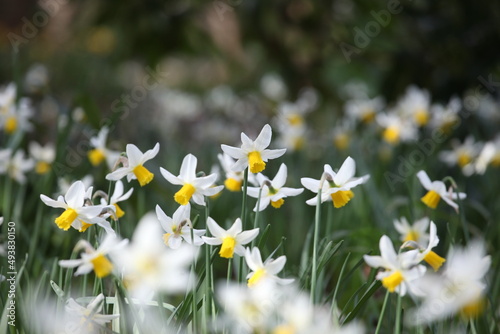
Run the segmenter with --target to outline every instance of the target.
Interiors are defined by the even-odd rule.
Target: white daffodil
[[[429,112],[430,106],[430,95],[428,91],[420,89],[415,86],[411,86],[406,89],[406,94],[399,100],[398,105],[399,110],[402,112],[403,116],[408,117],[413,120],[414,123],[419,126],[423,126],[427,124],[429,120],[430,116]]]
[[[482,148],[483,144],[475,141],[475,140],[472,136],[468,136],[463,143],[459,143],[456,139],[451,142],[452,150],[447,151],[443,151],[439,153],[439,158],[451,167],[456,165],[460,167],[465,176],[471,175],[474,171],[474,161],[478,156]]]
[[[429,238],[429,234],[426,232],[429,226],[430,220],[427,216],[413,223],[411,226],[408,221],[405,217],[402,217],[398,220],[394,220],[394,226],[401,236],[400,240],[404,242],[409,241],[413,241],[420,245],[428,243]]]
[[[166,247],[162,239],[162,231],[155,214],[151,212],[145,215],[139,222],[130,243],[119,252],[112,252],[110,256],[118,271],[122,273],[125,285],[133,297],[143,300],[149,300],[157,293],[165,292],[171,294],[185,292],[194,282],[194,277],[190,277],[189,268],[197,254],[197,249],[190,245],[185,244],[174,251]]]
[[[420,261],[420,251],[417,249],[404,252],[397,254],[394,249],[392,241],[385,235],[381,237],[379,244],[381,256],[374,256],[364,255],[364,259],[367,264],[374,268],[383,268],[384,270],[379,272],[376,277],[388,291],[393,292],[395,291],[403,297],[407,291],[416,295],[420,293],[413,285],[415,280],[423,276],[427,267],[418,264]]]
[[[143,166],[145,162],[154,158],[158,154],[160,146],[158,142],[154,147],[154,148],[143,153],[133,144],[127,144],[126,149],[127,158],[122,162],[124,166],[106,175],[106,180],[116,181],[121,179],[126,176],[129,183],[133,179],[137,179],[141,186],[145,186],[154,178],[154,174]]]
[[[167,233],[163,234],[163,239],[166,245],[173,249],[178,249],[181,245],[183,239],[186,242],[195,246],[199,246],[203,244],[201,236],[205,234],[206,230],[198,230],[193,228],[190,218],[191,207],[189,203],[180,207],[176,210],[171,218],[166,215],[159,205],[156,206],[156,215],[163,229]]]
[[[12,157],[12,153],[11,149],[7,149],[3,150],[0,150],[0,174],[7,174],[11,178],[22,184],[26,181],[25,173],[33,169],[35,164],[33,160],[29,158],[25,159],[23,151],[17,151]]]
[[[420,250],[420,259],[426,262],[436,271],[441,267],[446,260],[442,257],[436,254],[432,249],[438,245],[439,241],[437,234],[437,230],[436,226],[434,222],[430,221],[430,228],[429,241],[427,247],[422,247],[422,244],[416,244]],[[414,242],[410,241],[406,244],[412,244]]]
[[[224,182],[225,187],[229,190],[235,192],[241,191],[242,186],[243,182],[243,172],[236,172],[231,169],[235,162],[235,160],[231,157],[225,153],[217,155],[219,161],[225,173],[226,178]]]
[[[366,175],[362,177],[354,177],[356,166],[355,161],[349,156],[344,162],[337,173],[335,173],[330,165],[326,164],[324,166],[324,172],[322,177],[319,181],[311,178],[302,178],[301,182],[304,187],[315,193],[319,193],[320,187],[322,191],[321,198],[321,203],[331,200],[336,209],[342,207],[348,203],[354,196],[354,194],[351,189],[358,185],[366,182],[370,176]],[[317,200],[317,196],[316,196],[305,202],[309,205],[318,205]]]
[[[418,137],[418,130],[414,123],[405,118],[393,111],[388,113],[380,113],[376,115],[376,121],[383,129],[382,138],[388,143],[394,145],[400,142],[407,142],[416,140]]]
[[[345,113],[347,117],[351,119],[355,119],[364,123],[369,123],[373,121],[378,113],[381,111],[384,106],[384,99],[381,97],[376,97],[372,99],[367,98],[355,99],[347,101],[344,107]]]
[[[494,167],[500,167],[500,135],[497,135],[494,140],[486,142],[478,157],[475,164],[475,169],[476,173],[480,174],[484,174],[488,166],[490,165]]]
[[[82,181],[75,181],[70,187],[64,196],[59,196],[57,200],[54,200],[43,194],[40,195],[41,200],[50,207],[66,209],[59,217],[55,219],[56,226],[66,231],[72,226],[81,232],[83,232],[91,225],[96,224],[104,228],[109,234],[115,234],[108,221],[107,221],[102,217],[108,217],[110,213],[104,213],[108,210],[114,210],[114,206],[93,205],[89,203],[92,196],[92,186],[87,191]]]
[[[79,267],[75,273],[75,276],[87,274],[93,270],[98,278],[102,278],[107,276],[113,271],[113,266],[106,256],[108,254],[112,252],[118,251],[128,243],[128,239],[122,240],[121,241],[114,235],[108,233],[96,251],[88,241],[84,240],[80,240],[77,244],[74,249],[75,252],[83,249],[85,252],[81,254],[81,259],[63,260],[58,262],[61,267],[70,268]]]
[[[232,226],[227,230],[225,230],[221,227],[210,217],[208,217],[207,226],[213,237],[202,237],[205,242],[210,245],[222,245],[219,254],[222,258],[233,258],[234,253],[240,256],[243,256],[245,252],[245,248],[242,246],[247,244],[257,237],[259,232],[259,228],[252,229],[247,231],[242,231],[242,223],[240,218],[237,218]]]
[[[29,152],[31,156],[35,161],[36,165],[35,166],[35,172],[38,174],[45,174],[51,170],[51,166],[55,159],[56,154],[54,144],[49,143],[44,146],[40,145],[38,142],[32,141],[29,145]]]
[[[255,206],[254,211],[263,211],[270,204],[275,208],[281,207],[284,203],[284,198],[291,196],[296,196],[302,193],[304,189],[302,188],[292,188],[284,187],[287,177],[287,168],[285,164],[282,163],[275,177],[272,181],[260,173],[256,177],[261,187],[248,187],[248,196],[255,198],[259,198],[259,192],[260,194],[260,207]]]
[[[435,129],[440,129],[445,133],[449,134],[453,127],[459,123],[460,119],[459,112],[462,108],[462,104],[460,98],[456,97],[452,97],[446,107],[440,104],[436,104],[432,105],[431,110],[431,115],[430,126]]]
[[[6,114],[11,107],[15,103],[17,91],[16,85],[14,83],[10,83],[2,90],[0,90],[0,115]]]
[[[443,181],[431,181],[426,172],[422,170],[417,173],[417,176],[420,181],[422,185],[428,192],[420,200],[429,207],[435,210],[441,198],[448,204],[452,207],[458,212],[458,204],[454,202],[457,198],[462,199],[466,198],[466,193],[458,193],[452,192],[451,186],[448,191]]]
[[[241,138],[242,144],[241,148],[234,147],[226,145],[221,145],[222,150],[230,156],[238,160],[236,162],[231,169],[236,172],[240,171],[244,171],[247,166],[251,173],[258,173],[264,170],[268,160],[277,158],[283,155],[286,151],[286,149],[278,149],[274,150],[266,149],[270,144],[272,135],[272,130],[270,125],[266,124],[261,131],[255,141],[253,141],[245,134],[241,132]]]
[[[132,194],[134,189],[133,188],[129,189],[125,194],[124,191],[124,186],[122,181],[118,180],[115,184],[115,188],[113,193],[111,197],[109,199],[109,203],[105,198],[101,198],[101,204],[105,206],[107,206],[111,205],[115,207],[115,210],[116,218],[120,218],[124,216],[125,213],[118,204],[118,202],[124,201],[128,199]]]
[[[68,299],[65,306],[65,315],[66,329],[70,328],[72,333],[83,334],[94,334],[101,333],[105,328],[105,324],[119,317],[119,314],[106,315],[100,314],[102,312],[105,298],[103,294],[100,294],[88,304],[86,308],[79,304],[72,298]]]
[[[184,158],[181,165],[179,177],[174,176],[173,174],[161,167],[160,168],[161,173],[168,182],[175,185],[182,185],[182,188],[173,196],[176,202],[181,205],[187,205],[192,197],[195,203],[199,205],[205,206],[205,196],[212,196],[220,192],[223,188],[223,186],[213,186],[217,178],[217,174],[211,174],[207,176],[199,177],[196,176],[197,159],[193,154],[187,154]]]
[[[286,262],[286,256],[281,256],[276,259],[269,258],[263,263],[260,251],[257,247],[253,247],[252,249],[246,248],[244,256],[245,256],[245,260],[248,266],[251,270],[247,277],[248,281],[248,286],[252,287],[264,281],[268,281],[275,282],[279,284],[291,284],[295,279],[283,279],[278,277],[277,275],[283,268]]]
[[[415,325],[425,324],[450,317],[458,313],[467,318],[472,318],[478,316],[483,310],[486,304],[485,296],[486,290],[486,286],[484,278],[489,269],[491,264],[491,257],[486,255],[484,243],[478,241],[474,241],[465,248],[452,248],[447,257],[447,263],[444,269],[440,275],[429,273],[419,280],[417,287],[424,292],[424,298],[417,309],[411,310],[408,313],[409,322]]]
[[[4,106],[0,115],[0,122],[4,130],[8,134],[12,134],[18,130],[25,131],[30,131],[34,126],[29,122],[33,115],[33,112],[30,99],[26,98],[21,98],[18,102],[10,105]]]
[[[120,153],[116,151],[110,150],[106,147],[106,142],[109,131],[108,127],[103,127],[96,136],[90,138],[90,144],[93,148],[88,152],[88,156],[89,160],[94,167],[100,165],[103,160],[106,160],[108,166],[111,170],[119,158]]]

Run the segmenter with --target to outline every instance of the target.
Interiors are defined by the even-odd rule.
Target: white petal
[[[197,192],[193,194],[191,198],[195,203],[201,206],[205,206],[206,205],[205,200],[205,198],[201,193]]]
[[[182,238],[179,236],[171,236],[168,240],[168,245],[173,249],[177,249],[181,246],[182,242]]]
[[[77,208],[83,206],[84,202],[85,191],[85,187],[82,181],[75,181],[70,187],[66,193],[65,198],[67,205],[72,208]]]
[[[156,144],[153,149],[151,149],[145,152],[142,157],[140,161],[140,164],[143,164],[147,161],[152,159],[157,155],[159,151],[160,145],[161,144],[157,143]]]
[[[227,230],[227,234],[234,237],[242,231],[242,223],[240,218],[237,218],[231,227]]]
[[[184,183],[184,181],[179,178],[175,176],[164,168],[160,167],[160,171],[163,177],[170,183],[174,185],[183,185]]]
[[[127,144],[126,146],[126,150],[127,156],[129,163],[130,168],[134,168],[138,165],[142,165],[141,161],[143,156],[143,153],[139,150],[137,146],[133,144]]]
[[[240,159],[245,158],[247,157],[247,153],[246,153],[240,148],[230,146],[222,144],[221,147],[224,153],[235,159]]]
[[[432,186],[432,183],[430,179],[425,171],[421,170],[416,174],[422,185],[425,189],[430,190],[431,190]]]
[[[200,189],[200,193],[206,196],[212,196],[217,194],[220,192],[224,189],[224,186],[220,185],[222,186],[215,186],[211,187],[201,190]]]
[[[67,204],[63,202],[54,200],[45,195],[41,194],[40,197],[41,200],[48,206],[56,208],[67,208]]]
[[[397,255],[394,249],[393,243],[392,242],[388,236],[384,235],[380,238],[379,245],[382,258],[388,262],[390,264],[395,265],[397,262]]]
[[[203,237],[201,237],[206,244],[211,245],[220,245],[222,244],[222,240],[218,238],[216,238],[201,236]]]
[[[288,196],[296,196],[302,193],[305,190],[302,188],[293,188],[283,187],[285,188],[281,188],[280,191],[283,195]]]
[[[221,227],[210,217],[208,217],[207,222],[207,226],[210,232],[214,237],[221,238],[225,237],[227,233],[226,234],[226,230],[225,230]]]
[[[270,125],[266,123],[258,136],[254,142],[254,146],[256,150],[261,151],[267,148],[270,144],[272,136],[272,130]]]
[[[122,167],[106,175],[106,180],[115,181],[117,181],[121,179],[128,174],[132,172],[131,168],[127,167]]]
[[[165,232],[172,233],[172,227],[171,229],[172,223],[173,223],[172,218],[168,217],[158,204],[156,206],[155,211],[160,224]]]
[[[172,218],[174,222],[178,224],[185,220],[189,220],[190,218],[191,207],[189,203],[187,203],[187,204],[183,206],[179,206],[179,207],[174,213]]]
[[[268,273],[275,275],[281,271],[284,267],[287,259],[286,260],[286,256],[283,255],[274,260],[270,261],[264,265]]]
[[[235,238],[238,244],[244,245],[250,242],[256,238],[258,236],[259,232],[259,228],[255,228],[255,229],[244,231],[237,235],[236,238]]]
[[[282,163],[275,177],[272,182],[273,186],[274,187],[278,189],[282,188],[284,185],[286,181],[287,177],[287,166],[283,163]]]
[[[243,172],[248,165],[248,158],[246,157],[236,161],[235,163],[231,168],[232,171],[237,172]]]
[[[301,183],[304,187],[313,192],[316,193],[319,191],[320,185],[320,181],[318,180],[306,177],[302,177],[304,178],[301,178]]]
[[[179,178],[184,180],[186,182],[191,182],[196,179],[196,175],[197,159],[194,155],[190,154],[189,154],[184,157],[184,158],[181,165]]]
[[[205,189],[212,186],[215,182],[217,179],[217,174],[214,173],[207,176],[192,179],[192,182],[191,182],[195,188],[200,189]]]
[[[78,266],[82,264],[84,260],[80,259],[74,259],[72,260],[62,260],[58,261],[59,266],[66,268],[73,268]]]
[[[363,257],[365,262],[371,267],[376,268],[386,268],[388,267],[388,263],[380,256],[376,256],[364,255]]]
[[[280,157],[286,153],[286,149],[277,149],[269,150],[267,149],[261,152],[261,159],[262,157],[263,161],[267,161],[270,159],[275,159],[279,157]]]
[[[337,173],[333,178],[336,185],[341,186],[343,185],[354,176],[355,172],[356,165],[354,160],[349,156],[344,162]]]

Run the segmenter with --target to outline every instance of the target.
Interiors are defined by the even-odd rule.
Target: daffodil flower
[[[116,218],[120,218],[124,216],[126,214],[118,204],[118,202],[124,201],[128,199],[132,194],[134,189],[133,188],[129,189],[124,195],[124,186],[122,180],[115,181],[116,182],[114,191],[112,195],[109,199],[109,204],[108,202],[105,198],[101,198],[101,204],[105,206],[107,206],[111,205],[115,207],[115,210]]]
[[[452,150],[447,151],[443,151],[439,153],[439,159],[446,163],[450,167],[457,165],[460,167],[464,175],[468,176],[474,173],[474,161],[479,155],[483,145],[481,142],[476,142],[473,136],[468,136],[463,143],[458,142],[456,139],[451,142]]]
[[[344,162],[337,173],[335,173],[330,165],[326,164],[324,166],[324,171],[322,179],[318,180],[310,178],[302,178],[301,182],[304,187],[315,193],[319,193],[320,187],[322,191],[321,196],[321,203],[331,200],[335,208],[339,208],[344,206],[355,196],[351,189],[358,185],[366,182],[370,176],[366,175],[362,177],[354,177],[356,166],[355,161],[349,156]],[[317,200],[317,196],[316,196],[306,201],[307,204],[313,206],[318,205]]]
[[[218,159],[224,171],[226,176],[226,180],[224,182],[225,187],[229,190],[235,192],[241,191],[242,186],[243,182],[243,172],[238,172],[232,171],[231,168],[235,163],[235,161],[232,157],[225,153],[217,155]]]
[[[124,166],[106,175],[106,180],[116,181],[121,179],[126,176],[129,183],[133,179],[137,179],[140,185],[143,186],[147,185],[154,178],[154,174],[143,166],[145,162],[154,158],[158,154],[160,145],[157,143],[154,148],[143,153],[133,144],[127,144],[126,149],[127,159],[123,162]]]
[[[30,131],[33,127],[29,121],[33,114],[33,110],[31,104],[31,100],[28,98],[21,98],[16,103],[15,99],[16,93],[15,85],[13,91],[7,93],[3,101],[0,100],[0,125],[7,134],[12,134],[19,130],[22,131]]]
[[[417,282],[417,288],[421,290],[424,297],[419,307],[408,312],[408,321],[414,325],[420,325],[429,323],[458,314],[467,319],[476,317],[484,310],[486,303],[486,286],[484,279],[491,265],[491,257],[486,255],[485,247],[482,241],[475,240],[464,248],[457,247],[450,250],[447,256],[446,266],[440,275],[433,273],[428,273]]]
[[[253,141],[245,134],[241,132],[241,138],[242,144],[241,148],[234,147],[226,145],[220,145],[223,151],[230,156],[238,160],[236,162],[231,169],[236,172],[243,171],[248,167],[251,173],[257,173],[261,172],[265,169],[266,163],[269,159],[274,159],[283,155],[286,151],[286,149],[279,149],[273,150],[267,149],[271,142],[272,132],[270,125],[266,124],[261,131],[257,138]]]
[[[379,125],[383,128],[382,136],[384,140],[391,145],[395,145],[401,142],[415,141],[418,137],[418,129],[413,122],[412,122],[393,111],[388,113],[380,113],[376,115],[376,120]]]
[[[270,281],[278,283],[283,285],[292,283],[295,279],[283,279],[278,277],[277,275],[283,268],[286,262],[286,256],[281,256],[276,259],[269,258],[263,263],[260,251],[256,246],[251,249],[246,247],[245,254],[245,260],[248,266],[252,271],[247,275],[248,283],[248,287],[253,287],[260,282],[265,281]]]
[[[385,288],[390,292],[396,292],[402,296],[408,291],[418,296],[419,291],[412,286],[415,280],[423,276],[427,267],[418,264],[420,261],[420,251],[417,249],[404,252],[397,254],[394,249],[392,242],[386,235],[381,237],[379,244],[381,256],[373,256],[365,255],[363,256],[366,263],[373,268],[380,268],[384,269],[377,274],[376,279],[380,280]]]
[[[98,294],[85,308],[79,304],[72,298],[68,299],[65,306],[66,319],[65,320],[67,324],[66,329],[71,328],[73,333],[80,334],[97,333],[102,331],[105,327],[105,324],[119,317],[119,314],[105,315],[101,314],[104,304],[104,300],[105,298],[103,294]]]
[[[428,217],[425,217],[415,222],[411,226],[405,217],[401,217],[400,220],[394,220],[394,226],[401,236],[401,241],[405,242],[408,241],[413,241],[419,244],[423,244],[427,243],[429,239],[429,235],[427,231],[430,221]]]
[[[66,260],[62,260],[58,262],[61,267],[70,268],[79,267],[75,273],[75,276],[87,274],[93,270],[98,278],[102,278],[107,276],[113,271],[113,266],[106,256],[111,252],[118,251],[128,243],[128,239],[119,241],[115,235],[107,234],[96,251],[89,242],[85,240],[80,240],[75,247],[74,251],[84,250],[85,252],[81,254],[81,259]]]
[[[411,86],[407,88],[406,93],[400,100],[398,103],[398,108],[401,112],[403,116],[410,118],[418,126],[423,126],[427,124],[429,120],[430,116],[429,112],[430,104],[430,95],[428,91],[420,89],[415,86]]]
[[[108,166],[111,170],[121,154],[117,151],[109,150],[106,146],[106,142],[109,131],[108,127],[103,127],[96,136],[90,138],[90,143],[93,148],[88,152],[88,156],[89,160],[94,167],[100,165],[103,160],[106,160]]]
[[[207,176],[199,177],[196,176],[197,159],[193,154],[187,154],[184,158],[181,165],[179,176],[175,176],[171,173],[163,168],[160,168],[161,173],[168,182],[175,185],[182,185],[182,187],[174,196],[174,200],[181,205],[187,205],[192,197],[195,203],[199,205],[205,206],[205,196],[212,196],[220,192],[223,188],[223,186],[213,186],[217,178],[217,174],[211,174]]]
[[[29,171],[32,170],[35,164],[33,160],[29,158],[26,159],[23,151],[17,151],[12,157],[12,153],[11,149],[7,149],[3,150],[0,150],[0,174],[6,174],[13,179],[22,184],[26,182],[26,177],[24,174]]]
[[[441,267],[446,260],[442,257],[436,254],[432,249],[438,245],[439,241],[437,234],[437,229],[435,223],[431,221],[430,224],[430,228],[429,241],[427,247],[423,247],[419,244],[417,244],[420,250],[420,259],[426,262],[436,271]],[[407,242],[412,244],[412,241]]]
[[[420,200],[429,207],[435,209],[439,203],[442,198],[447,203],[452,207],[458,212],[458,204],[454,202],[457,198],[462,199],[466,198],[466,193],[458,193],[452,192],[451,186],[448,191],[443,181],[431,181],[426,172],[422,170],[417,173],[417,176],[420,181],[422,185],[428,192]]]
[[[97,224],[105,229],[107,233],[115,234],[109,223],[103,218],[99,216],[108,209],[114,210],[114,206],[92,205],[86,205],[86,200],[91,198],[92,190],[92,186],[86,191],[82,181],[75,181],[70,187],[64,196],[59,196],[57,200],[54,200],[43,194],[40,195],[41,200],[50,207],[66,209],[59,217],[55,219],[56,226],[66,231],[72,226],[81,232],[85,231],[90,226],[93,224]],[[109,216],[109,214],[105,214],[104,216]]]
[[[51,166],[55,159],[56,152],[55,151],[54,145],[50,143],[43,146],[33,140],[29,145],[29,150],[30,154],[35,161],[36,165],[35,166],[35,172],[38,174],[45,174],[51,170]]]
[[[221,227],[210,217],[208,217],[207,226],[213,237],[202,237],[205,242],[210,245],[222,245],[219,254],[222,258],[233,258],[235,252],[238,256],[243,256],[245,252],[245,248],[242,246],[247,244],[257,237],[259,232],[259,228],[252,229],[247,231],[242,231],[242,223],[240,218],[237,218],[232,226],[227,230],[225,230]]]
[[[190,217],[191,207],[189,203],[180,207],[176,210],[171,218],[166,215],[159,205],[156,206],[156,213],[162,227],[166,233],[163,235],[163,239],[166,245],[173,249],[178,249],[181,245],[183,239],[186,242],[195,246],[199,246],[203,244],[201,236],[205,234],[205,230],[198,230],[193,228],[191,222]]]
[[[255,206],[254,211],[263,211],[270,204],[275,208],[281,207],[284,203],[286,197],[299,195],[303,192],[303,188],[292,188],[284,187],[287,177],[287,168],[285,164],[282,163],[274,179],[271,182],[268,178],[261,174],[257,174],[257,179],[261,187],[248,187],[248,195],[251,197],[258,198],[260,193],[260,207]]]

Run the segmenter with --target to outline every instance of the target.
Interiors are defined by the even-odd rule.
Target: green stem
[[[232,259],[228,259],[227,277],[227,286],[228,286],[231,279],[232,269]]]
[[[388,290],[387,290],[382,307],[379,317],[376,329],[375,334],[378,334],[381,327],[382,321],[385,311],[390,293]]]
[[[260,210],[259,211],[261,196],[262,188],[260,188],[257,202],[257,209],[255,214],[254,223],[253,227],[254,229],[258,227],[258,221]],[[251,248],[253,248],[255,244],[256,240],[256,237],[251,243]]]
[[[246,229],[246,213],[247,199],[248,177],[248,168],[246,168],[244,172],[243,184],[242,205],[241,215],[240,219],[241,219],[243,231],[244,230]],[[243,270],[243,259],[241,256],[239,260],[238,275],[238,282],[242,282]]]
[[[311,279],[311,290],[310,295],[311,303],[315,303],[316,290],[317,278],[317,263],[319,231],[320,216],[321,212],[320,210],[321,202],[321,186],[319,190],[318,189],[317,202],[315,216],[315,225],[314,229],[313,248],[312,272]]]
[[[401,312],[402,310],[401,305],[402,299],[401,294],[398,294],[397,300],[396,315],[396,319],[394,331],[395,334],[399,334],[401,329]]]

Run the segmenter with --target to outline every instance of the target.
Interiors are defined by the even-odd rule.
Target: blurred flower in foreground
[[[464,175],[470,175],[474,172],[474,168],[473,163],[481,151],[482,143],[476,142],[472,136],[468,136],[465,140],[461,145],[457,140],[453,140],[451,144],[453,149],[450,151],[443,151],[439,153],[439,158],[444,162],[450,166],[454,166],[457,165],[461,168]]]
[[[0,174],[7,174],[11,178],[22,184],[26,181],[26,176],[23,174],[33,169],[35,164],[33,160],[30,158],[25,159],[24,152],[19,150],[12,157],[12,153],[11,149],[0,150]]]
[[[404,252],[396,253],[392,241],[385,235],[381,237],[379,244],[381,256],[376,256],[364,255],[363,258],[368,265],[374,268],[383,268],[384,270],[378,272],[376,279],[381,281],[383,286],[390,292],[396,292],[404,297],[407,291],[414,295],[420,294],[414,287],[414,281],[423,276],[426,271],[426,267],[417,263],[421,262],[419,257],[420,253],[418,249],[408,251]]]
[[[118,251],[128,243],[127,239],[121,241],[115,236],[108,233],[96,251],[88,241],[84,240],[80,240],[76,245],[73,251],[76,252],[82,249],[86,252],[81,254],[81,259],[63,260],[58,262],[61,267],[70,268],[79,267],[75,273],[75,276],[86,274],[93,270],[98,278],[102,278],[107,276],[113,271],[113,265],[106,257],[106,255],[112,252]]]
[[[439,203],[440,199],[442,199],[448,204],[452,207],[458,212],[459,206],[452,200],[461,199],[466,199],[466,193],[454,193],[451,186],[448,191],[443,181],[431,181],[426,172],[422,170],[417,173],[417,176],[420,181],[422,185],[428,192],[420,200],[429,207],[435,209]]]
[[[154,178],[154,174],[144,167],[143,164],[147,161],[153,159],[158,154],[160,146],[158,142],[154,147],[154,148],[143,153],[133,144],[127,144],[126,148],[127,158],[122,157],[122,161],[123,167],[117,169],[106,175],[106,180],[116,181],[121,179],[126,176],[129,183],[132,179],[138,179],[140,186],[145,186]]]
[[[104,300],[105,298],[103,294],[98,294],[85,308],[79,304],[72,298],[68,299],[66,303],[65,310],[66,315],[65,320],[66,324],[65,328],[70,329],[72,333],[85,334],[96,334],[101,332],[104,328],[105,324],[119,317],[119,314],[105,315],[101,314],[104,304]]]
[[[126,247],[119,252],[110,253],[111,258],[116,265],[118,271],[122,273],[124,286],[129,290],[132,296],[144,300],[149,300],[157,293],[167,293],[171,294],[184,292],[194,283],[194,277],[190,277],[188,269],[197,255],[196,248],[185,244],[175,250],[166,247],[162,239],[162,231],[154,213],[147,213],[139,222],[131,241]]]
[[[382,136],[385,141],[390,144],[395,145],[401,142],[415,141],[418,137],[418,130],[414,123],[404,118],[398,114],[394,112],[387,113],[380,113],[376,116],[376,120],[379,125],[383,128]]]
[[[444,133],[449,134],[454,127],[460,122],[459,112],[462,106],[460,98],[456,97],[452,97],[446,107],[440,104],[432,105],[431,110],[431,116],[430,127],[437,129],[441,129]]]
[[[29,151],[31,156],[32,156],[36,163],[35,168],[35,172],[38,174],[45,174],[51,170],[51,166],[55,159],[56,154],[54,145],[50,143],[45,145],[46,146],[41,146],[38,142],[32,141],[29,145]]]
[[[82,181],[75,181],[70,187],[64,196],[59,196],[56,201],[42,194],[40,196],[41,200],[48,206],[56,208],[62,208],[66,210],[58,217],[55,220],[56,225],[61,229],[67,231],[71,226],[83,233],[91,224],[96,224],[104,228],[108,233],[115,234],[109,223],[102,217],[108,217],[110,213],[105,213],[107,209],[115,211],[115,206],[92,205],[90,199],[92,196],[92,186],[87,191]]]
[[[283,285],[292,283],[295,279],[283,279],[278,277],[277,274],[283,269],[286,262],[286,256],[281,256],[276,259],[269,258],[263,263],[260,251],[257,247],[253,247],[252,249],[246,248],[244,256],[245,256],[245,260],[248,266],[252,271],[247,275],[248,282],[248,286],[252,287],[265,281],[272,281]]]
[[[181,166],[179,176],[175,176],[164,168],[160,167],[161,173],[166,180],[172,184],[177,185],[182,185],[182,188],[173,196],[176,202],[181,205],[187,205],[192,197],[195,203],[199,205],[205,206],[205,196],[212,196],[220,192],[223,188],[223,186],[213,186],[218,177],[217,174],[211,174],[207,176],[197,177],[196,175],[197,159],[193,154],[189,154],[184,157]]]
[[[371,99],[364,97],[359,99],[355,99],[347,101],[344,107],[345,113],[348,118],[363,122],[364,123],[368,123],[372,122],[375,118],[377,113],[384,107],[384,99],[381,97],[376,97]]]
[[[171,218],[166,215],[159,205],[156,206],[156,215],[163,229],[167,233],[163,234],[163,239],[166,245],[173,249],[176,249],[180,247],[183,240],[195,246],[199,246],[203,244],[201,236],[205,234],[206,230],[198,230],[193,228],[190,218],[191,207],[189,203],[187,205],[181,206],[176,210]]]
[[[248,187],[248,196],[258,199],[260,194],[260,207],[255,206],[254,211],[263,211],[270,204],[275,208],[280,208],[284,203],[284,198],[291,196],[296,196],[302,193],[304,189],[302,188],[292,188],[284,187],[287,177],[287,168],[285,164],[282,163],[275,177],[272,181],[265,176],[259,173],[256,177],[261,187]]]
[[[124,186],[122,181],[118,180],[115,184],[115,188],[113,193],[109,199],[101,198],[101,204],[105,206],[111,205],[115,207],[116,218],[124,217],[125,213],[118,204],[118,202],[124,201],[128,199],[132,194],[134,190],[133,188],[129,189],[124,195]]]
[[[227,230],[225,230],[221,227],[210,217],[208,217],[207,226],[213,237],[202,237],[205,242],[210,245],[222,245],[219,254],[221,257],[231,259],[235,253],[240,256],[244,256],[245,250],[243,246],[249,243],[256,238],[259,232],[259,228],[252,229],[247,231],[242,231],[242,223],[240,218],[237,218],[232,226]]]
[[[119,152],[107,149],[106,142],[109,130],[107,127],[103,127],[96,136],[90,138],[90,145],[94,148],[88,151],[88,156],[89,160],[94,167],[100,165],[103,160],[106,160],[109,169],[112,170],[120,155]]]
[[[274,150],[266,149],[270,144],[272,135],[272,130],[270,126],[266,124],[254,142],[248,136],[241,132],[241,138],[242,144],[241,148],[234,147],[222,144],[221,147],[224,152],[233,158],[237,159],[236,163],[232,166],[232,170],[236,172],[240,171],[244,171],[247,166],[251,173],[258,173],[264,170],[268,160],[277,158],[283,155],[286,151],[286,149],[278,149]]]
[[[424,292],[425,296],[419,307],[407,313],[409,322],[415,325],[420,325],[429,323],[450,317],[458,313],[465,318],[472,318],[478,316],[486,306],[486,285],[484,282],[484,277],[490,268],[491,260],[490,256],[486,256],[485,247],[483,243],[479,241],[474,241],[464,248],[452,248],[447,257],[448,260],[444,270],[441,275],[428,273],[417,283],[417,287]]]
[[[429,235],[427,231],[430,221],[428,217],[425,217],[415,222],[411,226],[405,217],[401,217],[400,220],[394,220],[394,226],[401,236],[401,241],[405,242],[408,241],[413,241],[419,244],[423,244],[427,243],[429,239]]]
[[[354,177],[356,166],[355,161],[349,156],[344,162],[337,173],[334,172],[330,165],[326,164],[324,166],[324,172],[322,177],[319,181],[311,178],[302,178],[301,181],[302,185],[314,193],[318,193],[320,188],[322,190],[321,197],[321,203],[331,200],[335,208],[340,208],[347,204],[354,196],[354,194],[351,189],[358,185],[366,182],[370,176],[366,175],[362,177]],[[317,196],[316,196],[306,201],[307,205],[318,205],[317,200]]]

